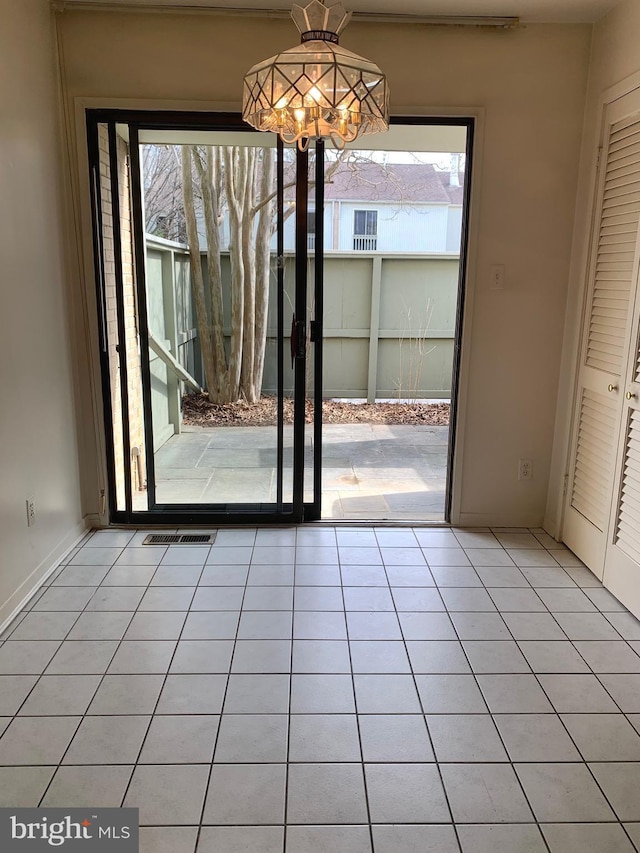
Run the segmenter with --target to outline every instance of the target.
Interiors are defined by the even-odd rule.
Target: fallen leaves
[[[430,425],[445,426],[449,424],[450,403],[359,403],[324,400],[322,406],[324,423],[338,424],[363,423],[395,425]],[[205,427],[224,426],[267,426],[277,424],[277,402],[275,397],[266,395],[254,404],[243,401],[219,405],[210,403],[206,394],[193,394],[183,397],[183,421],[185,425]],[[293,424],[293,400],[286,398],[284,402],[284,423]],[[307,399],[305,406],[305,421],[310,424],[313,419],[313,403]]]

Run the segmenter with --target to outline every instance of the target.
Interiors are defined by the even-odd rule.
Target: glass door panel
[[[103,380],[108,393],[107,431],[111,438],[112,518],[119,520],[145,512],[145,521],[225,516],[242,522],[254,515],[294,520],[303,513],[301,489],[294,489],[297,445],[293,414],[304,410],[292,399],[304,380],[304,351],[290,359],[288,302],[295,306],[298,275],[284,257],[284,154],[272,136],[243,131],[235,118],[219,129],[190,128],[189,123],[157,126],[143,118],[133,121],[89,122],[93,166],[103,178],[95,188],[96,256],[101,258],[101,307],[104,345]],[[126,166],[126,182],[121,182],[119,213],[112,209],[113,180],[101,160],[100,138],[106,134],[105,150],[109,167]],[[111,323],[107,309],[113,302],[116,320]]]
[[[324,318],[324,370],[321,374],[327,415],[322,432],[322,519],[382,522],[442,522],[448,520],[457,378],[464,284],[468,190],[472,134],[468,120],[397,120],[387,133],[361,137],[341,151],[328,146],[325,159],[323,216],[315,210],[314,227],[325,226],[322,292],[326,291]]]
[[[279,474],[278,454],[279,422],[278,378],[283,366],[278,364],[277,261],[275,250],[275,149],[262,147],[262,139],[248,133],[246,144],[230,146],[215,133],[180,134],[180,142],[144,142],[141,147],[143,170],[146,273],[156,496],[156,505],[276,505]],[[274,386],[262,394],[264,373]]]

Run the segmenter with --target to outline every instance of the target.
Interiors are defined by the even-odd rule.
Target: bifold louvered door
[[[617,461],[618,476],[615,486],[610,531],[605,559],[604,583],[636,616],[640,617],[640,407],[638,403],[640,392],[640,343],[638,336],[640,325],[640,298],[637,298],[633,327],[635,334],[633,356],[629,361],[624,391],[622,428]]]
[[[640,219],[640,92],[636,91],[607,106],[603,129],[596,208],[591,243],[588,295],[586,301],[580,370],[575,411],[571,465],[567,485],[567,499],[563,540],[602,579],[611,517],[612,496],[616,479],[616,453],[619,445],[626,374],[631,344],[638,263],[638,234]]]

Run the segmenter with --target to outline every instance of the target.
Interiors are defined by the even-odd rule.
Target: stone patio
[[[323,427],[323,519],[443,521],[444,513],[448,436],[448,427],[358,424],[330,424]],[[159,503],[179,503],[274,502],[276,498],[276,427],[186,427],[182,433],[169,439],[155,455],[157,499]],[[292,454],[292,427],[285,427],[284,500],[291,500]],[[304,483],[311,484],[312,438],[309,425],[306,443],[307,466]]]

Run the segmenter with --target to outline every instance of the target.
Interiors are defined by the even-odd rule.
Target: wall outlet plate
[[[518,465],[518,480],[529,480],[533,479],[533,464],[531,460],[527,459],[520,459]]]
[[[27,524],[29,528],[34,525],[36,521],[35,499],[31,497],[26,500]]]
[[[505,289],[505,268],[504,264],[495,264],[490,266],[490,288],[493,290],[501,290]]]

